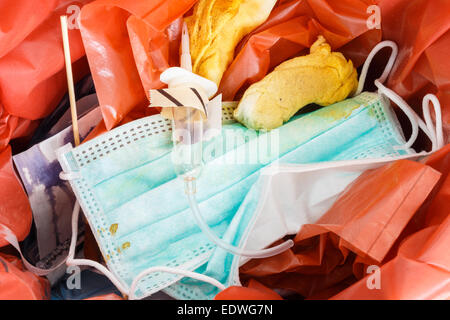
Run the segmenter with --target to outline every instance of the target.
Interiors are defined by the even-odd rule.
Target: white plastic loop
[[[85,259],[74,259],[77,240],[78,230],[78,219],[80,210],[80,206],[77,200],[74,207],[72,217],[72,234],[68,257],[67,256],[66,263],[69,266],[89,266],[94,268],[105,275],[117,288],[122,294],[128,296],[128,300],[135,300],[135,293],[138,283],[141,279],[149,274],[156,272],[164,272],[181,275],[185,277],[189,277],[201,281],[205,282],[217,287],[222,291],[226,288],[225,286],[215,279],[198,273],[176,268],[171,268],[163,266],[153,267],[147,269],[141,272],[133,281],[130,288],[126,287],[117,277],[104,266],[96,261]]]
[[[379,90],[379,93],[385,95],[392,101],[406,114],[412,125],[412,133],[410,138],[406,144],[402,148],[406,149],[411,148],[414,143],[417,139],[419,131],[419,128],[425,133],[432,143],[432,152],[439,150],[444,146],[441,105],[440,105],[439,101],[435,95],[431,94],[426,95],[423,100],[423,114],[425,122],[421,119],[407,103],[400,96],[390,89],[381,84],[377,79],[375,84]],[[436,126],[432,123],[429,105],[431,101],[434,108],[436,120]]]
[[[104,274],[118,289],[122,294],[128,294],[128,290],[106,267],[95,261],[86,259],[74,259],[77,240],[78,230],[78,219],[80,210],[80,206],[77,200],[73,208],[72,218],[72,234],[68,257],[67,256],[66,264],[69,266],[83,266],[83,265],[92,267],[96,269],[100,272]]]
[[[81,176],[79,172],[60,172],[59,176],[61,180],[70,181],[75,180],[81,178]]]
[[[163,272],[180,275],[185,277],[189,277],[194,279],[208,283],[218,288],[222,291],[226,289],[224,285],[215,279],[198,273],[180,269],[176,268],[164,267],[152,267],[145,270],[140,273],[133,281],[130,290],[129,299],[134,301],[135,297],[135,292],[139,281],[146,276],[152,273],[159,272]]]
[[[359,79],[359,83],[358,88],[354,96],[356,96],[362,93],[364,88],[368,72],[373,59],[379,51],[387,47],[392,48],[392,52],[388,62],[383,73],[380,78],[376,79],[381,83],[384,83],[387,79],[392,70],[398,54],[398,47],[396,43],[392,41],[383,41],[374,47],[365,62]]]
[[[188,198],[191,210],[195,219],[197,224],[205,235],[214,243],[219,247],[233,254],[238,256],[242,256],[250,258],[259,259],[275,256],[293,247],[295,243],[291,240],[288,240],[277,246],[265,249],[259,250],[247,250],[234,246],[218,237],[214,232],[208,225],[201,214],[197,201],[195,197],[195,181],[186,182],[185,187],[187,191],[186,194]]]
[[[359,84],[355,96],[361,94],[364,88],[365,83],[370,65],[373,59],[378,52],[384,48],[388,47],[392,48],[392,52],[388,62],[383,73],[379,79],[374,81],[379,93],[387,97],[392,101],[407,115],[412,127],[412,133],[410,139],[400,149],[410,149],[419,136],[419,128],[426,134],[432,143],[432,152],[438,150],[444,146],[442,118],[441,106],[436,96],[432,94],[426,95],[423,100],[423,114],[425,122],[420,118],[404,99],[392,90],[383,85],[392,70],[398,54],[398,47],[395,42],[389,41],[383,41],[374,47],[364,64],[359,81]],[[432,103],[435,111],[436,126],[432,123],[429,106],[430,102]]]
[[[433,146],[433,150],[438,150],[442,148],[445,144],[443,136],[443,132],[442,115],[441,105],[437,97],[433,94],[429,94],[424,97],[423,102],[423,113],[426,125],[430,132],[432,136]],[[436,126],[435,127],[431,119],[430,110],[429,105],[431,101],[434,109],[435,115]]]
[[[402,146],[401,149],[407,149],[411,148],[414,143],[417,139],[419,132],[419,126],[418,122],[419,118],[412,108],[405,102],[403,98],[398,95],[393,91],[386,87],[377,80],[375,80],[375,84],[377,87],[379,93],[384,95],[387,97],[397,105],[398,105],[401,110],[406,114],[412,126],[412,131],[411,136],[404,146]]]

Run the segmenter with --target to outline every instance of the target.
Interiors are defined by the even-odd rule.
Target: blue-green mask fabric
[[[236,264],[239,258],[214,245],[195,223],[184,189],[183,181],[177,178],[171,159],[172,142],[169,122],[158,115],[138,120],[115,129],[74,149],[66,145],[59,153],[59,159],[65,173],[75,173],[77,178],[70,182],[102,252],[108,267],[125,286],[129,287],[134,278],[145,269],[156,266],[165,266],[193,271],[213,277],[227,286],[235,284],[238,277]],[[254,132],[237,123],[224,124],[221,135],[204,144],[203,152],[204,166],[197,182],[197,200],[204,218],[218,236],[236,246],[248,230],[248,226],[254,217],[259,191],[257,182],[261,169],[275,162],[286,164],[303,164],[316,162],[404,156],[415,152],[402,148],[405,141],[396,118],[388,103],[375,93],[364,93],[358,96],[304,115],[297,116],[283,126],[270,132]],[[144,297],[161,290],[178,299],[212,299],[217,293],[217,287],[177,275],[158,272],[148,275],[139,281],[136,297]]]

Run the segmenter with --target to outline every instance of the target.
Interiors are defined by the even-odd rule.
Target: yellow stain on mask
[[[116,223],[114,224],[112,224],[109,229],[109,230],[112,236],[113,234],[113,237],[116,233],[118,229],[118,224]]]
[[[348,101],[343,101],[331,106],[322,108],[321,111],[321,115],[320,113],[321,118],[325,118],[333,120],[341,120],[346,119],[352,115],[354,111],[355,110],[362,106],[361,105],[355,101],[347,100]],[[343,107],[336,107],[340,104],[344,104],[347,103],[350,105]]]
[[[126,242],[122,244],[122,246],[117,248],[117,251],[119,254],[123,251],[121,250],[125,250],[127,249],[131,246],[130,242]]]

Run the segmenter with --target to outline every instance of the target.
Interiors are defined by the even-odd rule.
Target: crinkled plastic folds
[[[0,203],[0,222],[7,224],[22,240],[28,231],[31,219],[31,213],[24,192],[15,176],[11,162],[11,151],[7,146],[11,139],[29,135],[36,126],[35,121],[49,114],[66,91],[66,83],[58,17],[72,4],[84,5],[81,15],[81,26],[84,44],[100,101],[104,120],[89,137],[95,136],[118,125],[153,113],[146,108],[148,102],[147,89],[162,87],[158,77],[165,68],[178,65],[178,59],[181,17],[191,9],[197,0],[102,0],[90,1],[45,0],[37,7],[26,0],[1,1],[0,43],[0,185],[9,187],[0,190],[9,201]],[[443,0],[341,0],[280,0],[268,20],[244,39],[236,49],[235,59],[224,75],[220,88],[226,100],[236,99],[252,83],[259,80],[281,61],[303,54],[319,34],[323,34],[334,49],[342,52],[359,67],[374,45],[382,39],[395,41],[400,47],[399,57],[387,85],[398,92],[419,112],[423,94],[431,92],[437,94],[442,104],[444,125],[448,135],[450,128],[450,65],[446,55],[449,51],[450,2]],[[329,298],[364,276],[363,267],[370,263],[380,264],[382,269],[395,263],[401,266],[401,243],[417,235],[423,237],[435,235],[447,219],[450,208],[450,179],[447,174],[450,167],[450,151],[448,147],[427,160],[428,167],[414,169],[428,177],[427,185],[430,189],[438,171],[443,175],[426,200],[420,195],[399,219],[399,225],[389,224],[395,234],[383,244],[374,241],[372,247],[365,246],[364,237],[368,232],[359,235],[351,228],[344,228],[340,231],[320,225],[309,227],[309,231],[296,239],[300,253],[292,251],[278,257],[257,272],[283,275],[283,271],[295,266],[306,275],[303,282],[295,290],[310,298]],[[69,30],[75,81],[88,72],[79,30]],[[367,20],[374,12],[367,9],[377,3],[381,10],[382,30],[368,29]],[[404,163],[392,174],[416,177],[412,170],[407,174]],[[391,190],[397,196],[403,187],[412,186],[406,181]],[[253,278],[248,265],[243,268],[244,277]],[[448,257],[448,251],[433,252],[436,257]],[[359,293],[349,287],[346,298]],[[427,297],[441,296],[432,294],[433,288],[428,288]],[[300,254],[304,265],[299,266],[296,257]],[[391,197],[377,198],[380,205]],[[424,266],[431,256],[421,256]],[[310,245],[315,250],[303,251]],[[361,188],[368,183],[361,180]],[[414,209],[425,201],[419,210]],[[386,293],[385,297],[395,297]]]
[[[61,0],[43,1],[42,5],[37,6],[26,0],[8,0],[1,3],[0,10],[2,14],[0,40],[0,99],[3,110],[13,116],[31,120],[41,119],[50,113],[64,95],[67,90],[59,17],[67,12],[67,8],[71,5],[82,5],[90,0],[76,1]],[[69,37],[71,48],[72,61],[76,62],[73,68],[76,81],[88,72],[86,63],[81,58],[85,56],[79,30],[69,30]]]
[[[0,254],[0,300],[45,300],[50,298],[50,285],[47,279],[39,277],[28,271],[24,267],[21,260],[16,257],[4,254]]]
[[[11,155],[11,149],[9,146],[0,153],[0,178],[1,182],[0,193],[0,225],[4,225],[15,232],[16,237],[21,241],[28,235],[32,221],[31,208],[26,194],[22,187],[14,170]],[[0,237],[0,247],[10,244],[6,240]]]
[[[399,46],[399,56],[388,82],[388,86],[402,96],[420,113],[423,96],[428,93],[433,93],[437,95],[443,107],[443,121],[448,136],[450,132],[450,62],[447,57],[450,50],[450,2],[446,0],[437,0],[433,1],[423,0],[412,1],[408,0],[379,0],[383,34],[383,39],[395,41]]]
[[[125,300],[119,296],[115,294],[111,293],[112,294],[107,294],[99,296],[88,298],[83,300]]]
[[[335,299],[409,299],[450,299],[450,254],[449,250],[450,242],[450,144],[427,159],[426,164],[443,174],[432,194],[417,212],[397,241],[392,251],[394,251],[393,258],[388,260],[379,270],[380,287],[376,290],[368,290],[367,282],[371,280],[372,275],[368,275],[352,286],[332,298]]]
[[[441,174],[430,167],[416,162],[402,160],[362,174],[340,197],[328,212],[323,215],[316,224],[303,226],[294,239],[295,244],[294,248],[272,258],[253,260],[249,262],[240,269],[242,280],[253,278],[271,288],[278,288],[292,290],[307,298],[311,298],[349,278],[359,277],[359,266],[364,265],[377,265],[382,263],[391,248],[411,219],[441,178]]]
[[[80,21],[83,40],[96,88],[106,128],[110,129],[119,124],[132,109],[149,106],[146,92],[152,88],[157,88],[163,86],[158,77],[165,69],[178,63],[181,22],[180,17],[191,8],[196,0],[163,0],[147,1],[125,0],[98,0],[82,8]]]
[[[221,292],[217,294],[214,300],[282,300],[282,297],[278,294],[255,280],[251,279],[246,287],[230,287]]]
[[[15,232],[19,240],[23,240],[29,230],[31,222],[31,211],[24,191],[14,172],[11,160],[11,149],[7,146],[12,139],[30,135],[36,128],[38,123],[34,120],[43,118],[52,112],[67,90],[59,16],[68,13],[70,22],[74,20],[69,17],[76,11],[66,12],[70,5],[81,6],[93,0],[70,1],[66,0],[51,0],[41,1],[38,7],[33,1],[23,0],[6,0],[0,2],[0,122],[0,223],[4,223]],[[79,30],[69,30],[69,35],[75,82],[89,72]],[[0,238],[0,248],[7,243]]]
[[[396,300],[400,299],[407,300],[432,299],[446,300],[450,299],[450,255],[448,251],[450,240],[450,215],[441,225],[424,229],[407,238],[401,245],[395,258],[382,266],[376,274],[366,277],[347,289],[332,298],[340,300],[347,299]],[[377,280],[370,278],[375,276],[379,277],[378,287],[374,287]]]

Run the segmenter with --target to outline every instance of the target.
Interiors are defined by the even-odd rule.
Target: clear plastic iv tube
[[[200,115],[198,110],[193,111],[186,108],[177,108],[174,112],[174,149],[172,155],[176,172],[184,181],[186,194],[196,222],[204,234],[214,243],[219,247],[235,255],[243,256],[251,258],[265,258],[277,255],[292,247],[294,244],[292,240],[288,240],[280,245],[270,248],[261,250],[246,250],[232,245],[218,237],[205,221],[201,213],[195,196],[196,190],[196,181],[201,173],[203,149],[202,144],[203,136],[203,119],[199,118]],[[181,67],[188,71],[192,71],[192,65],[189,47],[189,37],[186,23],[183,27],[182,38]],[[192,83],[186,83],[187,85],[192,86]]]
[[[243,256],[251,258],[259,259],[271,257],[280,254],[293,246],[295,242],[289,240],[277,246],[271,248],[259,250],[247,250],[234,246],[219,238],[207,224],[202,215],[195,197],[196,189],[196,178],[185,178],[185,192],[188,198],[190,206],[197,224],[201,228],[202,232],[206,234],[211,241],[221,248],[235,255]]]

